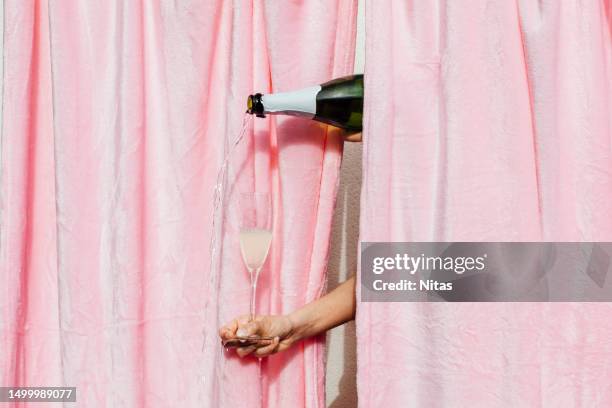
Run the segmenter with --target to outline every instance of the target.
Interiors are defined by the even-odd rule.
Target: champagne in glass
[[[272,235],[270,230],[258,228],[247,228],[240,231],[240,245],[244,263],[251,274],[255,271],[260,270],[267,257],[271,241]]]
[[[272,217],[271,198],[269,193],[252,192],[241,194],[240,209],[241,213],[240,234],[239,234],[242,257],[250,276],[251,288],[250,315],[250,319],[253,320],[256,314],[256,294],[258,278],[261,271],[267,258],[272,238]],[[257,336],[258,340],[263,338]],[[254,339],[252,335],[249,339]]]

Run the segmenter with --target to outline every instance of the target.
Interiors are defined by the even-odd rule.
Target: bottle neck
[[[262,95],[261,100],[263,105],[264,113],[277,114],[284,114],[309,117],[314,117],[316,113],[316,101],[317,95],[321,89],[320,85],[310,87],[290,92],[267,94]]]

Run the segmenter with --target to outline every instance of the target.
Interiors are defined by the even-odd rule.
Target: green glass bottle
[[[266,114],[282,114],[305,117],[351,131],[362,131],[363,97],[363,75],[359,74],[335,79],[324,84],[289,92],[266,94],[257,93],[248,97],[247,106],[247,112],[264,118]]]

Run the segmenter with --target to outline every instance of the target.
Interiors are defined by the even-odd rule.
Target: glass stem
[[[253,321],[255,319],[256,313],[255,315],[256,309],[256,294],[257,284],[259,272],[261,268],[256,268],[255,270],[251,272],[251,293],[250,316],[250,321]]]

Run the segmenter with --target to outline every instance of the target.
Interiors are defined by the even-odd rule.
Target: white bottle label
[[[321,89],[320,85],[306,88],[297,91],[280,93],[266,94],[262,96],[262,101],[265,113],[279,113],[299,116],[314,117],[316,113],[316,96]]]

